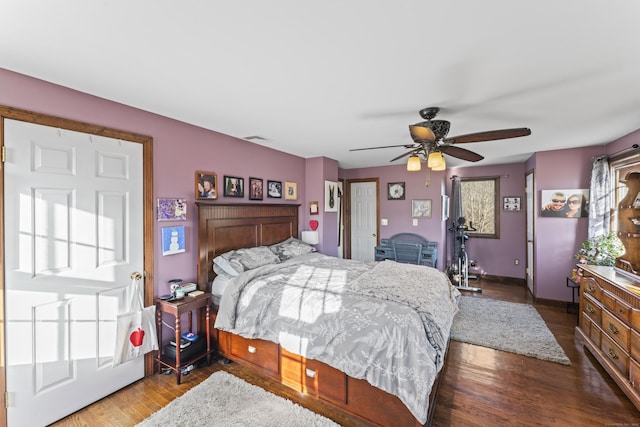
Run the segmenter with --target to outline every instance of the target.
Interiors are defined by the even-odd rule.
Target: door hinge
[[[3,163],[7,162],[6,161],[6,146],[2,146],[2,149],[0,155],[0,161]]]
[[[9,408],[10,407],[9,402],[10,404],[9,399],[10,399],[9,392],[7,391],[5,391],[5,408]]]

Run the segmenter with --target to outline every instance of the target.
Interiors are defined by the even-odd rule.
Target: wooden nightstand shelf
[[[159,299],[155,299],[156,309],[156,316],[159,346],[155,359],[158,365],[158,371],[164,366],[176,372],[178,385],[181,381],[182,368],[198,361],[206,357],[208,365],[211,360],[211,355],[216,350],[211,346],[210,329],[210,323],[212,296],[209,292],[194,297],[186,296],[182,299],[171,302]],[[205,322],[198,322],[198,329],[197,334],[206,340],[206,346],[203,351],[195,355],[191,355],[185,360],[181,360],[181,351],[179,351],[179,345],[182,334],[181,316],[188,312],[188,329],[184,331],[192,332],[192,313],[195,309],[199,312],[204,310],[205,314]],[[168,313],[174,316],[175,320],[175,342],[179,344],[176,349],[175,361],[165,357],[162,337],[163,333],[162,322],[163,313]]]

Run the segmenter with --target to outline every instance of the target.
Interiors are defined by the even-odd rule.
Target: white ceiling
[[[0,67],[240,138],[261,136],[268,147],[305,157],[325,156],[338,160],[341,168],[380,166],[404,152],[403,147],[353,152],[348,149],[412,143],[407,125],[422,121],[417,111],[430,105],[442,108],[437,118],[452,121],[449,136],[504,128],[529,127],[533,133],[529,137],[459,145],[486,157],[476,165],[521,162],[537,151],[605,144],[640,128],[640,3],[636,0],[541,0],[524,2],[509,0],[388,0],[289,0],[188,0],[3,0],[0,4]],[[473,165],[448,157],[449,165]]]

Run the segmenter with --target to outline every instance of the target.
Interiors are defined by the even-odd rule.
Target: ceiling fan
[[[414,142],[413,144],[394,145],[354,149],[349,150],[354,151],[398,147],[407,148],[407,152],[394,158],[389,162],[392,162],[407,156],[416,157],[422,157],[422,160],[428,159],[430,154],[437,153],[442,158],[443,153],[466,161],[475,162],[482,160],[483,156],[469,150],[455,146],[454,144],[479,142],[527,136],[531,134],[530,128],[518,128],[486,131],[451,137],[447,137],[450,127],[450,122],[445,120],[434,120],[439,111],[439,107],[427,107],[418,112],[425,121],[418,123],[409,126],[410,134]]]

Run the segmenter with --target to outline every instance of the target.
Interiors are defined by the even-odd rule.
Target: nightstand
[[[215,352],[211,345],[210,330],[210,323],[212,296],[209,292],[193,297],[186,295],[182,300],[167,301],[160,299],[155,299],[156,309],[157,330],[159,349],[157,350],[156,361],[160,372],[162,365],[176,372],[178,385],[181,381],[182,368],[194,363],[206,357],[208,365],[211,360],[211,354]],[[186,331],[192,332],[192,315],[193,311],[197,311],[198,313],[205,312],[205,322],[198,322],[198,329],[197,333],[200,337],[204,336],[206,343],[206,347],[200,352],[196,354],[190,355],[185,360],[181,360],[181,353],[186,351],[179,351],[182,334],[182,326],[181,318],[183,314],[187,314],[188,322],[188,327]],[[162,344],[163,329],[162,324],[163,313],[167,313],[173,315],[175,320],[175,340],[176,344],[175,361],[173,361],[164,355],[164,348]]]

